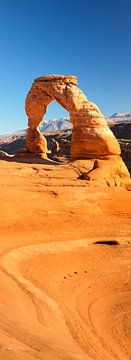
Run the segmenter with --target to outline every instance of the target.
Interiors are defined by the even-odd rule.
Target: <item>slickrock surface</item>
[[[94,163],[95,165],[96,159],[103,160],[97,162],[98,169],[94,171],[94,165],[93,167],[93,173],[90,178],[91,179],[102,179],[106,177],[107,181],[111,179],[113,175],[117,177],[119,182],[124,178],[129,179],[129,174],[119,155],[120,155],[120,148],[118,142],[112,132],[109,128],[104,117],[96,105],[89,101],[81,90],[76,86],[77,82],[77,78],[74,76],[51,75],[42,77],[35,80],[27,96],[25,106],[28,119],[27,139],[26,142],[28,150],[37,154],[43,151],[45,157],[46,150],[46,146],[44,143],[44,138],[40,139],[40,134],[36,136],[36,130],[42,120],[48,106],[52,100],[56,100],[61,105],[68,111],[69,111],[71,123],[73,124],[71,151],[71,160],[80,159],[94,159]],[[33,138],[35,139],[33,146]]]
[[[43,163],[28,163],[0,161],[0,269],[0,360],[114,360],[130,360],[131,348],[131,260],[131,192],[122,187],[111,187],[80,179],[86,169],[85,164],[82,160],[76,161],[71,164],[58,165],[43,159]]]

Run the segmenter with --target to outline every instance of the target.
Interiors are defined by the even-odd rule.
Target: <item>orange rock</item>
[[[72,163],[75,168],[80,169],[80,174],[79,178],[84,180],[88,180],[90,182],[96,183],[100,185],[105,184],[109,186],[126,185],[128,180],[128,186],[130,183],[130,175],[127,168],[122,159],[120,156],[111,156],[101,159],[91,159],[87,160],[87,159],[74,160]]]
[[[104,117],[96,105],[88,101],[83,92],[76,86],[77,78],[74,76],[50,75],[36,79],[32,86],[32,87],[27,96],[26,103],[26,110],[28,117],[28,124],[30,128],[35,129],[40,123],[46,111],[46,109],[50,102],[55,99],[60,104],[70,113],[70,119],[73,125],[71,155],[73,159],[84,158],[91,158],[109,155],[120,155],[120,148],[116,139],[111,130],[110,130]]]
[[[28,128],[26,132],[26,143],[27,149],[31,152],[35,153],[36,154],[44,154],[45,159],[47,157],[46,152],[47,154],[47,144],[46,140],[43,135],[42,135],[38,129],[34,129]]]
[[[73,125],[71,151],[71,157],[72,161],[76,159],[109,159],[108,157],[113,155],[115,156],[113,162],[105,162],[107,173],[107,168],[111,166],[109,170],[110,176],[112,173],[112,165],[115,172],[120,178],[124,171],[125,176],[129,178],[129,174],[119,155],[121,153],[119,144],[111,130],[110,130],[106,121],[103,115],[95,104],[89,101],[81,90],[77,86],[77,79],[75,76],[53,75],[41,77],[35,80],[27,96],[25,105],[28,118],[29,129],[27,131],[27,147],[31,152],[38,153],[46,153],[47,148],[46,145],[46,141],[37,129],[46,111],[47,107],[52,100],[56,100],[61,105],[69,112],[71,121]],[[103,165],[99,170],[97,169],[98,177],[100,173],[105,177]]]

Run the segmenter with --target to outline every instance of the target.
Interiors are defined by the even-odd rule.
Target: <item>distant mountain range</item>
[[[39,127],[41,131],[45,133],[57,131],[60,131],[72,129],[72,125],[69,119],[67,118],[62,118],[60,119],[55,119],[43,120],[40,125]]]
[[[109,122],[110,120],[113,121],[114,125],[116,123],[127,122],[131,122],[131,112],[127,112],[123,113],[115,113],[109,118]]]
[[[72,129],[72,124],[71,124],[69,119],[67,118],[63,118],[59,119],[55,119],[43,120],[41,124],[40,125],[40,130],[45,133],[51,132],[54,131],[60,131],[70,129]],[[122,123],[131,122],[131,112],[127,112],[123,113],[114,113],[110,118],[106,118],[107,122],[108,122],[110,126],[110,124],[114,124]]]
[[[69,119],[67,118],[63,118],[59,119],[55,119],[43,120],[41,124],[40,125],[40,130],[45,133],[47,133],[57,131],[61,131],[65,130],[72,129],[72,124],[71,124]],[[114,113],[110,118],[106,118],[106,119],[110,126],[111,125],[116,125],[114,124],[122,123],[131,122],[131,112],[128,112],[124,113]]]
[[[41,131],[42,132],[46,134],[49,133],[54,133],[60,131],[72,130],[72,125],[69,119],[70,118],[62,118],[60,119],[55,119],[43,120],[40,125],[39,127]],[[115,113],[109,118],[105,118],[109,125],[110,126],[111,126],[124,123],[130,123],[131,121],[131,112],[126,112],[124,113]],[[10,140],[14,140],[20,137],[25,137],[25,130],[21,130],[13,133],[2,135],[0,137],[0,143],[6,142]]]

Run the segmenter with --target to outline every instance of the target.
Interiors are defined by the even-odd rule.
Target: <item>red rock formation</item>
[[[46,112],[47,107],[52,100],[56,100],[61,105],[70,113],[70,119],[73,125],[71,152],[71,159],[73,160],[78,159],[109,159],[109,156],[115,156],[115,163],[119,164],[118,166],[117,173],[121,173],[120,149],[119,145],[111,130],[110,130],[104,117],[96,105],[90,102],[83,93],[77,86],[77,78],[74,76],[50,75],[48,76],[41,77],[35,80],[26,98],[26,113],[27,111],[29,129],[27,129],[27,147],[31,152],[38,153],[43,153],[45,157],[47,149],[46,141],[37,129],[37,128]],[[109,174],[113,172],[109,170]],[[125,176],[127,177],[127,172]],[[107,166],[107,160],[106,161]]]
[[[26,143],[27,147],[30,152],[33,152],[37,154],[44,154],[46,158],[47,148],[47,143],[45,138],[38,129],[33,129],[29,127],[26,132]]]

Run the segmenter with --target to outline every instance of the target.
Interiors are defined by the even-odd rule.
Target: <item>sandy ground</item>
[[[103,187],[91,185],[85,180],[77,180],[78,173],[70,165],[22,164],[23,163],[0,161],[0,198],[1,202],[0,215],[0,360],[131,360],[131,237],[131,192],[121,187]]]

